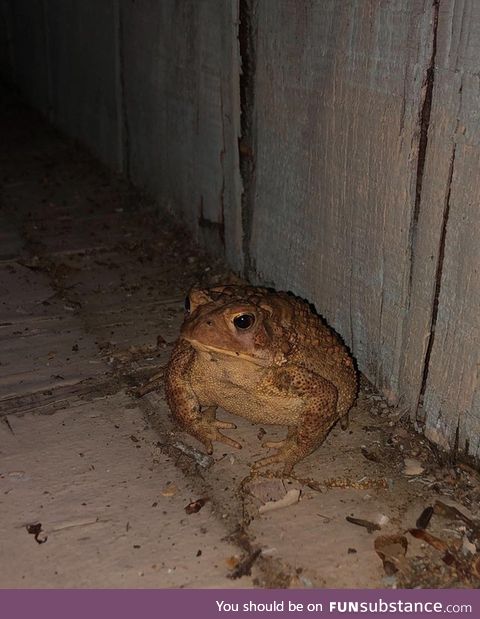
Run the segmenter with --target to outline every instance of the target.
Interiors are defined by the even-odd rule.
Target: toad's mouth
[[[258,365],[268,365],[268,360],[260,357],[255,356],[246,352],[238,351],[234,351],[203,343],[197,340],[183,336],[183,337],[192,347],[201,352],[213,353],[238,359],[241,359],[249,361]]]

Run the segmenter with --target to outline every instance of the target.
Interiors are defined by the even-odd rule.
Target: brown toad
[[[285,441],[265,442],[264,447],[278,449],[276,454],[256,461],[254,469],[275,463],[283,463],[285,473],[289,473],[293,466],[320,446],[334,423],[346,415],[353,404],[357,394],[357,376],[352,357],[337,335],[312,311],[307,303],[287,293],[254,286],[219,286],[204,290],[192,290],[186,300],[187,313],[166,372],[166,396],[175,420],[188,432],[204,444],[209,454],[214,440],[240,449],[239,443],[221,433],[220,430],[235,428],[234,424],[216,420],[217,407],[255,422],[285,425],[289,428]]]

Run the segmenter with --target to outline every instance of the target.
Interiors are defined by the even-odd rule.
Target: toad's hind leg
[[[171,361],[167,369],[165,387],[166,397],[174,419],[185,431],[193,436],[203,444],[210,455],[213,451],[212,441],[220,442],[240,450],[241,445],[236,441],[222,434],[219,430],[236,428],[235,424],[217,420],[215,416],[216,406],[207,407],[202,413],[200,404],[196,395],[190,384],[188,371],[191,348],[187,343],[179,342],[173,352]]]
[[[264,446],[278,449],[277,453],[257,461],[253,466],[254,470],[273,464],[284,464],[283,473],[288,475],[296,464],[317,449],[323,442],[331,428],[338,419],[337,405],[338,395],[336,387],[327,380],[312,373],[306,373],[304,369],[287,366],[284,370],[283,384],[289,384],[289,391],[294,393],[302,400],[303,408],[300,418],[295,426],[289,427],[286,439],[278,442],[265,442]]]

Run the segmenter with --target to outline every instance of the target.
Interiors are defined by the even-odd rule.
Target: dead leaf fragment
[[[232,555],[226,559],[226,563],[229,570],[233,570],[237,567],[240,562],[240,558],[237,556]]]
[[[438,550],[444,552],[448,550],[448,544],[439,538],[432,535],[426,531],[422,529],[413,529],[409,529],[409,533],[414,537],[423,541],[427,543]]]
[[[382,561],[385,572],[388,576],[395,574],[399,569],[408,549],[408,542],[405,536],[397,534],[398,535],[381,535],[376,538],[374,544],[375,551]]]
[[[245,490],[252,496],[260,500],[262,503],[273,502],[280,500],[285,496],[287,491],[283,479],[275,478],[255,478],[244,484]]]
[[[380,527],[384,527],[390,520],[390,518],[385,514],[381,513],[377,513],[374,518],[373,521],[379,525]]]
[[[476,524],[468,517],[453,506],[447,504],[439,500],[436,500],[433,509],[435,514],[444,517],[449,518],[453,520],[459,520],[464,522],[468,526],[472,528],[476,528]]]
[[[428,507],[424,509],[419,517],[416,522],[416,528],[419,529],[426,529],[428,526],[431,518],[434,512],[434,508],[432,506],[428,506]]]
[[[467,528],[467,536],[470,542],[476,545],[477,550],[480,546],[480,523],[477,519],[473,520],[455,507],[447,504],[439,500],[437,500],[434,505],[433,509],[435,514],[453,520],[458,520],[464,523]]]
[[[201,498],[191,502],[186,506],[185,507],[185,512],[189,515],[195,513],[196,513],[205,505],[208,500],[208,498]]]
[[[176,485],[172,483],[168,483],[166,487],[162,490],[161,495],[166,497],[173,496],[177,493],[178,489]]]
[[[416,476],[421,474],[424,470],[424,468],[418,460],[411,458],[404,458],[404,474],[408,476]]]

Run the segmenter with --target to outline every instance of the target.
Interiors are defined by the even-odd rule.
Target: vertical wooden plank
[[[127,145],[126,161],[132,181],[157,198],[162,205],[173,210],[173,204],[180,203],[183,209],[195,222],[189,224],[194,229],[196,220],[196,213],[188,202],[193,173],[188,156],[193,150],[196,88],[193,74],[196,70],[197,25],[198,15],[192,3],[184,3],[183,11],[176,11],[174,1],[158,3],[151,0],[136,4],[125,0],[121,2],[121,20],[122,24],[121,43],[123,62],[124,101]],[[178,42],[175,38],[175,32],[183,32],[183,37]]]
[[[49,73],[44,79],[51,89],[51,120],[68,134],[80,140],[92,149],[103,162],[117,170],[122,170],[121,142],[119,128],[121,122],[117,101],[117,43],[118,29],[115,17],[115,3],[86,0],[79,2],[65,2],[61,0],[47,0],[45,4],[45,19],[42,26],[47,42]],[[21,35],[18,41],[25,46],[29,53],[35,55],[35,47],[30,46]]]
[[[425,388],[425,375],[432,342],[431,334],[434,314],[437,310],[436,299],[438,272],[441,266],[441,246],[444,241],[445,217],[448,206],[452,169],[453,144],[450,139],[455,131],[458,101],[444,91],[459,91],[459,76],[451,73],[448,80],[442,79],[439,59],[444,52],[445,38],[438,33],[439,28],[445,29],[448,23],[452,30],[459,26],[453,22],[453,14],[446,16],[444,8],[437,14],[436,53],[432,61],[432,100],[429,124],[426,128],[427,146],[424,157],[423,179],[416,218],[412,225],[411,248],[411,266],[400,371],[399,389],[403,404],[410,408],[412,418],[422,430],[425,416],[419,408]]]
[[[13,51],[12,44],[13,40],[11,7],[9,0],[0,0],[0,75],[4,81],[8,83],[13,81]]]
[[[47,53],[44,23],[44,0],[7,0],[4,5],[3,10],[9,29],[10,42],[9,57],[11,69],[9,76],[29,103],[43,113],[48,115],[49,103]]]
[[[439,151],[451,154],[450,161],[451,168],[447,210],[445,217],[445,236],[438,292],[438,311],[433,328],[433,342],[427,371],[423,405],[425,412],[426,434],[437,442],[458,449],[478,458],[480,454],[480,325],[479,317],[480,297],[480,209],[478,188],[480,184],[480,128],[479,117],[480,95],[480,4],[467,1],[444,7],[439,24],[440,52],[438,74],[435,79],[439,102],[434,119],[450,114],[450,132],[441,132],[442,124],[435,128],[438,133]],[[443,108],[443,101],[455,102],[449,107]]]
[[[431,440],[449,449],[458,449],[478,458],[480,441],[480,328],[478,311],[480,300],[480,216],[478,187],[480,182],[480,127],[478,122],[480,53],[480,6],[476,2],[440,3],[432,106],[422,196],[413,248],[412,286],[400,380],[401,389],[417,421]]]
[[[122,40],[126,114],[128,129],[130,172],[133,180],[147,189],[165,206],[178,215],[196,236],[214,251],[223,252],[226,233],[232,246],[241,235],[237,222],[240,188],[238,182],[237,128],[238,104],[235,111],[235,69],[238,77],[238,57],[234,36],[237,1],[206,0],[202,2],[169,0],[159,3],[151,0],[136,4],[122,0]]]
[[[480,182],[480,145],[462,141],[457,142],[450,192],[450,212],[447,223],[443,265],[438,303],[438,313],[434,330],[432,351],[429,361],[423,405],[425,413],[425,434],[432,440],[449,448],[455,448],[476,457],[480,456],[480,322],[479,317],[480,295],[480,210],[478,189]],[[468,91],[472,86],[476,93],[477,105],[480,92],[478,76],[463,75],[464,88]],[[472,80],[478,83],[467,85]]]
[[[244,267],[243,244],[243,232],[241,201],[241,197],[243,189],[240,172],[239,151],[238,146],[241,132],[240,85],[241,62],[238,37],[239,21],[239,0],[227,0],[222,3],[224,14],[222,32],[222,79],[221,83],[222,93],[222,121],[223,125],[222,138],[222,158],[224,214],[225,256],[228,263],[237,273],[243,272]]]
[[[328,1],[309,3],[281,0],[271,12],[268,3],[259,3],[256,96],[257,157],[256,166],[256,200],[254,206],[250,258],[259,278],[307,297],[347,340],[365,374],[394,400],[398,397],[398,381],[410,268],[409,242],[414,207],[419,137],[419,117],[424,91],[424,79],[431,53],[432,3],[414,0],[378,2]]]

